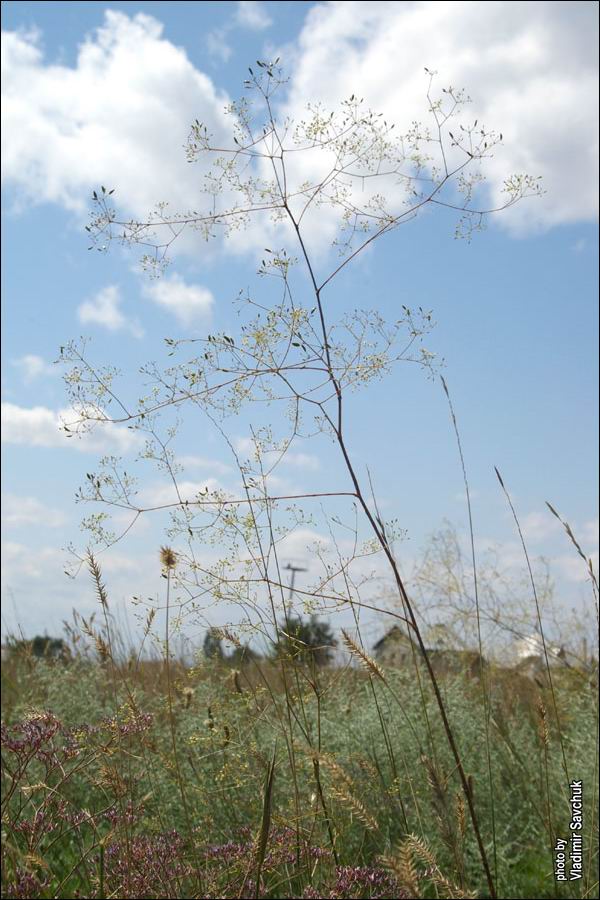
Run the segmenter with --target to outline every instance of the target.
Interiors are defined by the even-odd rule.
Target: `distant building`
[[[397,667],[405,665],[413,660],[413,656],[419,654],[418,646],[399,626],[394,625],[381,639],[374,644],[373,649],[373,653],[376,660],[384,666],[388,666]]]
[[[413,664],[413,659],[422,660],[422,655],[418,644],[407,635],[399,626],[395,625],[378,641],[373,645],[373,653],[375,658],[383,667],[396,668],[402,668]],[[478,652],[467,650],[441,649],[427,649],[427,654],[435,673],[441,675],[465,673],[471,677],[477,677],[486,663]]]
[[[535,675],[545,670],[547,665],[553,668],[580,668],[583,661],[577,656],[560,645],[547,642],[544,651],[544,644],[538,632],[518,639],[513,643],[513,652],[515,660],[515,668],[524,674]]]

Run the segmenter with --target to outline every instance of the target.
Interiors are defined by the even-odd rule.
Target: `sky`
[[[427,115],[427,69],[437,71],[436,84],[467,90],[470,116],[504,135],[487,167],[482,196],[494,205],[507,176],[518,171],[541,177],[544,193],[496,216],[469,242],[455,239],[452,215],[426,213],[375,244],[335,281],[328,302],[333,317],[362,305],[396,319],[403,305],[431,310],[436,325],[426,345],[442,362],[458,420],[471,488],[477,552],[494,547],[502,567],[521,575],[525,564],[510,513],[493,470],[498,466],[517,508],[531,555],[548,558],[560,603],[577,617],[587,615],[590,593],[584,566],[544,501],[552,502],[597,564],[597,231],[598,125],[597,4],[590,2],[240,2],[170,2],[4,2],[2,27],[2,449],[2,632],[57,633],[74,608],[87,617],[97,606],[89,576],[66,577],[70,544],[81,550],[89,540],[79,523],[94,510],[75,503],[76,492],[103,454],[122,455],[139,474],[142,496],[148,504],[169,497],[169,485],[147,463],[135,464],[139,438],[121,426],[69,441],[59,427],[70,405],[57,360],[60,347],[84,335],[94,361],[121,370],[120,390],[129,398],[141,392],[139,369],[148,359],[168,364],[163,338],[202,337],[239,326],[231,301],[242,290],[263,290],[255,275],[267,237],[276,239],[276,229],[264,223],[217,242],[183,239],[160,281],[141,273],[135,250],[111,246],[107,254],[89,250],[88,224],[93,191],[106,184],[127,217],[142,217],[160,200],[183,210],[201,205],[200,172],[185,159],[185,141],[195,118],[224,135],[226,105],[242,94],[248,66],[278,57],[288,79],[277,113],[300,119],[309,102],[333,109],[354,93],[402,129]],[[462,471],[442,385],[414,367],[400,365],[390,376],[350,399],[347,439],[360,473],[370,472],[383,515],[396,519],[407,534],[397,551],[407,573],[429,539],[448,520],[467,541]],[[163,589],[158,549],[166,540],[163,519],[141,520],[124,539],[100,556],[110,596],[126,618],[134,596],[158,597]],[[189,497],[206,487],[236,491],[239,482],[227,447],[207,423],[184,419],[176,447]],[[338,456],[320,437],[296,444],[277,472],[276,488],[294,493],[348,489]],[[328,547],[328,531],[318,519],[296,530],[281,548],[282,560],[314,572],[314,543]],[[325,211],[311,223],[310,241],[320,272],[332,270],[332,222]],[[251,427],[268,421],[263,416],[228,423],[232,440],[243,453]],[[220,611],[212,607],[206,620],[220,624]],[[216,548],[198,550],[213,559]]]

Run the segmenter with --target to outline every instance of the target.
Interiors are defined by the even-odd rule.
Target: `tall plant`
[[[143,248],[143,264],[153,278],[162,275],[173,241],[193,230],[207,239],[229,235],[241,226],[259,230],[258,217],[267,217],[269,238],[279,249],[265,249],[257,275],[265,281],[258,300],[252,293],[238,297],[242,325],[238,334],[218,333],[202,338],[165,339],[172,360],[165,369],[152,362],[143,371],[149,385],[146,395],[131,406],[117,394],[114,370],[90,362],[85,346],[71,342],[62,354],[73,365],[66,379],[76,417],[64,427],[71,433],[107,424],[126,425],[145,436],[143,457],[154,460],[173,483],[174,502],[149,508],[138,501],[134,480],[114,457],[106,459],[81,492],[81,498],[131,512],[133,522],[156,509],[171,511],[171,537],[178,542],[178,567],[170,574],[183,612],[202,616],[205,598],[240,607],[240,619],[280,646],[290,632],[286,580],[281,563],[280,541],[296,527],[309,521],[311,505],[335,504],[329,523],[333,553],[313,547],[323,571],[309,589],[294,591],[309,613],[318,608],[350,608],[357,622],[362,608],[375,606],[364,592],[364,559],[379,553],[394,581],[403,620],[420,652],[464,796],[490,895],[497,894],[472,790],[449,714],[425,645],[415,607],[403,580],[394,549],[398,523],[383,521],[369,485],[360,476],[347,435],[347,394],[390,372],[396,362],[411,362],[433,373],[436,360],[422,343],[432,326],[430,312],[403,307],[400,319],[388,324],[376,309],[354,309],[351,302],[339,321],[334,321],[329,296],[336,279],[372,245],[426,211],[447,210],[457,214],[456,235],[469,238],[491,215],[541,192],[538,179],[516,174],[505,180],[505,200],[497,207],[480,206],[482,165],[503,137],[465,118],[466,95],[450,87],[434,95],[434,73],[427,72],[428,125],[414,124],[403,134],[353,95],[334,112],[310,104],[303,119],[294,123],[282,113],[285,82],[276,61],[249,70],[246,98],[227,107],[232,125],[232,142],[223,148],[198,120],[192,125],[187,146],[188,162],[211,162],[204,175],[205,209],[171,213],[163,202],[142,222],[119,216],[111,191],[96,191],[89,231],[94,245],[106,249],[114,240]],[[241,475],[238,495],[217,488],[190,498],[180,494],[173,422],[162,432],[162,416],[172,413],[189,418],[195,410],[203,414],[227,443]],[[340,490],[295,494],[271,489],[273,471],[301,438],[325,434],[335,446],[346,483]],[[298,685],[302,675],[283,666],[285,705],[280,716],[293,772],[297,733],[310,745],[321,811],[336,849],[330,810],[319,775],[320,741],[311,728]],[[250,408],[249,451],[235,442],[228,424]],[[106,532],[102,513],[87,520],[97,538],[108,544],[119,538]],[[212,564],[197,551],[202,541],[226,548]],[[323,236],[333,236],[333,252],[322,251]],[[336,527],[343,524],[351,538],[340,541]],[[265,403],[271,408],[271,424],[264,421]],[[272,410],[279,407],[286,413],[278,420]],[[357,654],[368,658],[359,642]],[[312,684],[318,702],[320,688]]]

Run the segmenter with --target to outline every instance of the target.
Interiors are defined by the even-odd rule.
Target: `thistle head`
[[[175,553],[171,548],[166,546],[162,546],[160,552],[160,560],[164,568],[169,570],[175,568],[177,558]]]

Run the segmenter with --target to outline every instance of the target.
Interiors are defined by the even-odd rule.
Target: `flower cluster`
[[[152,836],[137,836],[127,841],[114,842],[107,847],[105,855],[105,878],[109,895],[122,898],[174,898],[185,896],[184,886],[194,869],[186,860],[184,841],[176,830]]]
[[[113,804],[104,814],[104,818],[111,823],[113,827],[119,824],[123,824],[127,826],[131,826],[137,823],[143,815],[144,810],[143,806],[135,806],[130,799],[123,807],[117,804]]]
[[[7,881],[5,888],[6,892],[3,896],[12,900],[30,900],[42,896],[42,892],[49,882],[41,881],[34,875],[30,872],[22,868],[18,867],[12,880]]]
[[[331,900],[350,900],[350,898],[369,898],[369,900],[380,900],[392,897],[403,900],[409,896],[399,886],[395,879],[382,869],[366,866],[336,866],[334,879],[318,891],[313,886],[308,886],[303,893],[303,900],[316,900],[320,898]]]
[[[52,743],[53,738],[61,729],[61,723],[58,718],[48,711],[40,714],[35,714],[24,720],[8,726],[2,723],[1,728],[1,736],[2,746],[5,751],[13,753],[22,761],[33,758],[48,762],[53,759],[55,753]]]

